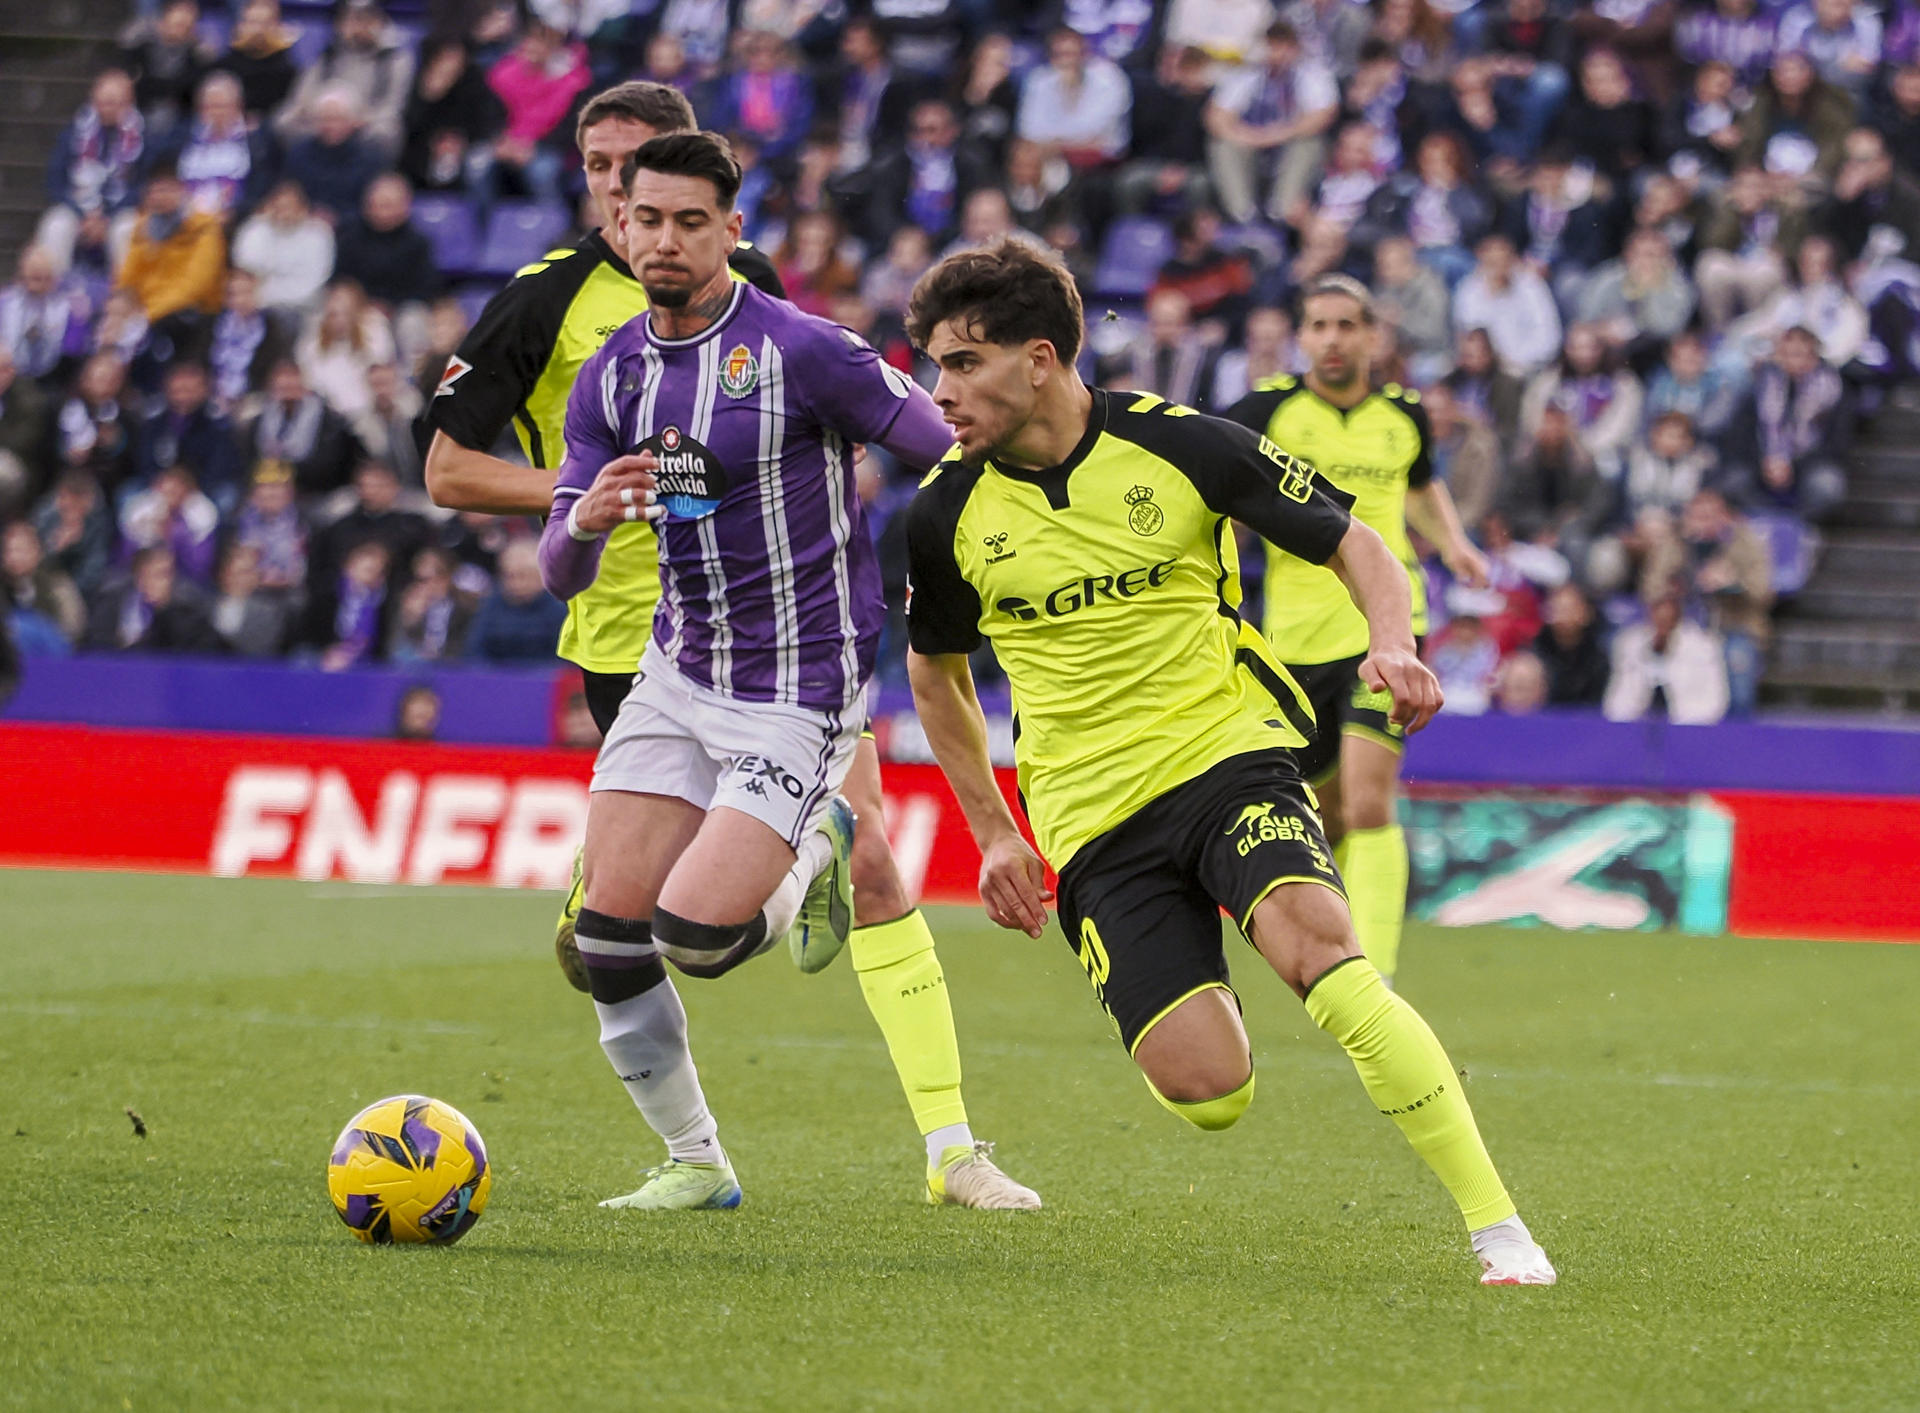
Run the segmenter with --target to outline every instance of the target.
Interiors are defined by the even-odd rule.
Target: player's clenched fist
[[[570,527],[584,534],[602,534],[626,522],[657,519],[665,510],[657,504],[657,459],[651,451],[621,456],[606,464],[587,491],[578,498],[569,516]]]
[[[1359,670],[1360,677],[1372,691],[1388,691],[1392,698],[1391,721],[1411,733],[1422,729],[1442,707],[1444,700],[1439,681],[1411,649],[1397,647],[1374,650],[1362,663]]]
[[[1045,887],[1045,865],[1019,834],[1003,834],[983,848],[980,892],[990,918],[1002,927],[1023,931],[1032,938],[1040,938],[1047,923],[1046,902],[1053,898],[1053,892]]]

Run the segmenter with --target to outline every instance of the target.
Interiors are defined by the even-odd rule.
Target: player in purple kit
[[[568,403],[563,461],[539,553],[548,589],[567,599],[593,581],[608,530],[644,516],[656,522],[663,594],[640,671],[596,762],[588,824],[584,900],[576,932],[602,1026],[602,1044],[649,1124],[667,1140],[670,1159],[636,1192],[603,1205],[650,1208],[734,1206],[741,1198],[687,1050],[685,1019],[661,958],[693,976],[716,977],[788,936],[803,970],[820,970],[843,947],[851,924],[852,813],[838,795],[866,720],[864,696],[884,615],[880,576],[853,481],[853,446],[876,441],[911,466],[932,466],[952,440],[931,400],[855,335],[730,278],[726,260],[740,237],[739,169],[723,139],[689,132],[644,143],[625,171],[628,262],[645,288],[651,311],[620,328],[582,368]],[[979,1152],[968,1156],[973,1180],[1005,1185],[1001,1205],[1040,1205]]]

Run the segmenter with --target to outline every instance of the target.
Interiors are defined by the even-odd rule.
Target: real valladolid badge
[[[760,370],[758,361],[745,344],[736,344],[727,354],[721,366],[718,380],[721,390],[734,399],[746,397],[757,387]]]

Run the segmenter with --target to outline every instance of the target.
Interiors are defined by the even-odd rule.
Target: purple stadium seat
[[[1786,597],[1797,593],[1804,587],[1813,570],[1819,547],[1819,534],[1791,515],[1761,512],[1749,516],[1751,526],[1768,547],[1772,566],[1773,588],[1776,595]]]
[[[1143,217],[1129,217],[1115,221],[1109,228],[1094,277],[1095,292],[1103,296],[1138,299],[1150,288],[1161,266],[1173,256],[1173,240],[1169,227],[1163,222]]]
[[[305,15],[284,21],[296,31],[297,36],[290,51],[290,56],[295,64],[302,72],[316,65],[331,39],[331,25],[323,15]]]
[[[548,251],[564,244],[571,228],[571,220],[565,208],[527,200],[498,202],[487,225],[485,238],[476,268],[481,274],[510,275],[522,266],[537,260]]]
[[[412,211],[412,221],[430,240],[434,248],[436,261],[444,275],[459,276],[479,268],[481,249],[481,235],[478,222],[468,201],[457,193],[428,192],[415,196]]]
[[[469,326],[476,322],[487,303],[500,287],[497,282],[476,282],[459,285],[454,296],[464,312]]]

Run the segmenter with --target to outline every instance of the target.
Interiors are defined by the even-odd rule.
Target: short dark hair
[[[1270,42],[1283,42],[1297,44],[1301,42],[1296,27],[1283,19],[1272,23],[1265,32],[1265,39]]]
[[[993,248],[960,252],[939,262],[917,282],[910,297],[907,326],[910,339],[923,350],[939,325],[951,319],[964,319],[969,336],[989,344],[1014,345],[1041,338],[1052,344],[1062,364],[1071,364],[1077,356],[1084,334],[1083,300],[1062,261],[1025,243],[1008,238]]]
[[[582,146],[588,129],[609,118],[624,118],[649,126],[661,135],[697,129],[698,123],[692,104],[679,90],[665,84],[637,80],[620,83],[594,96],[581,109],[576,125],[576,146]]]
[[[712,131],[676,132],[654,138],[641,145],[621,168],[621,190],[630,190],[636,173],[643,170],[670,175],[690,176],[707,180],[714,186],[721,211],[731,213],[742,182],[742,170],[726,138]]]

